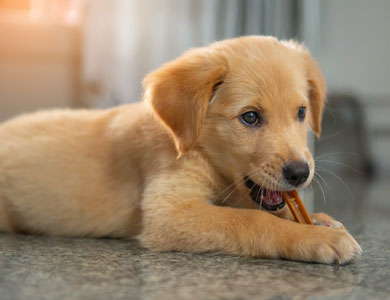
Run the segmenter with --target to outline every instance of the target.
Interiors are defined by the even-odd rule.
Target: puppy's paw
[[[294,243],[292,256],[297,256],[292,258],[304,261],[331,264],[345,264],[351,262],[361,255],[362,249],[356,241],[347,231],[323,226],[309,226],[300,234],[302,234]]]
[[[319,225],[326,226],[331,228],[340,229],[345,229],[344,225],[340,222],[334,219],[330,216],[324,213],[315,213],[310,215],[314,225]]]

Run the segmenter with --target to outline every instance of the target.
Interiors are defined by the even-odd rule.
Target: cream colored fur
[[[295,159],[303,159],[308,162],[313,176],[314,164],[306,143],[307,125],[319,136],[325,88],[321,72],[306,50],[301,46],[292,42],[281,42],[269,37],[252,36],[219,42],[206,47],[191,50],[178,59],[147,76],[145,80],[145,98],[143,102],[106,110],[54,110],[20,116],[0,125],[0,229],[7,231],[69,236],[112,237],[138,238],[144,246],[153,249],[197,252],[212,251],[257,257],[278,258],[329,263],[350,261],[361,253],[361,248],[340,224],[324,214],[313,215],[319,223],[326,223],[330,227],[303,225],[292,222],[287,208],[274,215],[259,209],[249,196],[249,191],[243,184],[243,176],[249,174],[258,183],[277,190],[286,190],[281,173],[282,163]],[[260,128],[246,128],[239,119],[242,112],[249,109],[261,110],[264,122]],[[307,121],[297,122],[296,110],[303,105],[308,109]]]

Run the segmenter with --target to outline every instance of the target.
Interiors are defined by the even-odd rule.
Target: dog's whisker
[[[314,177],[324,183],[328,191],[331,192],[330,186],[329,185],[321,174],[320,175],[318,171],[317,173],[317,169],[314,175]]]
[[[318,172],[315,174],[319,177],[318,178],[322,180],[327,188],[328,191],[330,192],[332,201],[331,203],[334,209],[335,205],[335,201],[332,190],[330,187],[330,186],[327,182],[324,177],[319,174],[319,172]]]
[[[325,197],[325,193],[321,184],[318,179],[314,176],[312,180],[313,180],[314,184],[315,182],[319,187],[322,193],[323,199],[323,203],[325,204],[326,202]]]
[[[218,194],[216,198],[218,199],[222,195],[226,192],[228,193],[223,200],[218,202],[222,205],[227,202],[232,195],[247,181],[251,179],[249,178],[254,175],[261,175],[262,181],[259,185],[265,189],[270,189],[274,190],[280,185],[278,180],[274,177],[269,174],[264,166],[267,166],[267,162],[263,162],[259,167],[252,171],[240,177],[234,181],[220,192]],[[228,205],[233,206],[242,201],[244,195],[248,196],[253,192],[254,186],[253,186],[244,194],[240,196],[241,197]],[[257,191],[256,198],[260,198],[259,207],[260,210],[264,197],[262,188]],[[244,177],[248,176],[248,178]]]
[[[225,197],[221,202],[221,204],[224,204],[235,191],[238,190],[239,186],[243,183],[236,184],[238,180],[236,182],[229,186],[234,186],[233,190],[229,192],[230,193],[226,196]],[[240,180],[244,178],[243,177],[241,178],[240,179]]]
[[[364,176],[364,173],[344,163],[332,160],[320,160],[316,159],[316,162],[328,162],[340,165],[345,167],[353,171],[362,176]]]
[[[353,199],[353,194],[351,190],[347,184],[340,176],[333,172],[323,167],[319,167],[317,166],[318,171],[325,171],[331,174],[332,175],[342,183],[347,190],[351,200]]]
[[[230,203],[230,206],[234,206],[233,207],[242,200],[243,196],[239,197],[241,198],[235,200],[234,202]],[[229,199],[226,199],[231,196],[231,194],[239,188],[239,185],[230,193],[229,194],[221,203],[222,204]],[[253,187],[252,188],[248,190],[248,193],[250,193],[250,191],[251,191]],[[250,179],[248,178],[246,181],[244,178],[244,182],[245,182]],[[242,184],[241,182],[240,185]]]
[[[259,205],[260,211],[262,209],[262,205],[264,197],[264,193],[262,193],[260,197],[260,207]],[[264,178],[263,177],[262,186],[263,186],[266,179]]]
[[[259,172],[261,172],[263,167],[266,163],[265,162],[263,163],[259,166],[260,167],[256,169],[249,175],[253,175]],[[251,188],[250,188],[247,194],[248,195],[250,196],[251,193],[254,187],[254,186]],[[261,186],[263,186],[265,180],[264,176],[262,182],[260,185]],[[259,192],[261,193],[261,192],[260,188],[257,195],[257,197],[259,196]],[[261,200],[263,196],[263,194],[260,194]],[[260,204],[259,209],[261,209],[261,201]],[[243,197],[240,197],[240,202],[242,198]],[[246,179],[249,180],[249,179],[250,178]]]
[[[256,199],[260,198],[259,197],[260,195],[261,198],[259,206],[260,211],[261,209],[261,202],[263,193],[262,192],[262,188],[260,188],[262,187],[258,188],[257,195],[256,194]]]
[[[327,182],[323,176],[317,172],[315,175],[319,178],[318,179],[322,181],[325,185],[330,193],[332,198],[332,202],[334,203],[334,199],[332,189],[331,189],[329,184]]]
[[[250,189],[249,194],[249,195],[251,194],[254,187],[254,186]],[[261,189],[259,189],[256,197],[257,199],[259,195],[259,192],[261,192]],[[262,171],[261,170],[261,168],[259,168],[255,171],[258,172]],[[264,178],[263,177],[262,183],[259,185],[262,186],[264,182]],[[261,201],[259,204],[259,208],[261,211]],[[260,198],[262,195],[261,193]]]
[[[242,180],[243,180],[244,184],[246,180],[245,179],[245,175],[240,177],[237,180],[233,181],[234,182],[230,184],[217,195],[216,194],[216,199],[217,199],[224,193],[234,186],[234,185],[238,183]]]
[[[326,109],[330,114],[334,122],[336,122],[336,118],[337,120],[335,113],[335,109],[331,107],[326,103],[324,103],[324,109]]]
[[[321,137],[321,139],[315,142],[318,143],[316,144],[323,142],[321,141],[327,140],[334,137],[339,135],[344,132],[344,131],[348,129],[348,126],[347,126],[342,129],[338,131],[327,136]]]
[[[316,162],[318,158],[320,158],[333,155],[352,155],[356,156],[360,155],[358,153],[348,152],[329,152],[331,153],[326,153],[315,157]]]
[[[258,192],[256,198],[258,198],[259,197],[259,193],[261,193],[260,195],[260,200],[259,207],[260,211],[262,209],[261,204],[262,204],[263,194],[260,188]],[[257,173],[262,171],[262,168],[265,163],[263,163],[260,167],[255,170],[254,169],[254,173]],[[248,194],[250,198],[250,194],[252,193],[253,189],[256,186],[252,186],[248,191],[247,196]],[[266,179],[263,177],[262,181],[260,185],[260,186],[264,186],[263,185]],[[239,198],[242,199],[242,198],[243,197]],[[252,173],[251,175],[253,175]]]
[[[260,205],[260,209],[262,208],[262,204],[264,197],[264,193],[261,194]],[[269,187],[269,182],[270,181],[266,182],[266,187],[264,188],[268,189]],[[262,182],[262,186],[263,186],[266,179],[265,176]]]
[[[246,193],[242,194],[239,198],[240,199],[238,199],[231,204],[234,208],[237,203],[241,203],[241,202],[245,195],[246,197],[248,194],[244,194]],[[248,192],[249,194],[250,190],[248,190]]]
[[[242,198],[243,200],[244,195],[242,195],[239,199],[234,202],[235,203],[231,205],[234,205],[238,203],[241,202]],[[255,187],[253,186],[247,191],[246,195],[247,197],[249,194],[249,198],[252,191],[252,189]],[[250,180],[249,176],[249,174],[247,179],[244,178],[244,183],[249,180]],[[253,175],[253,172],[250,172],[250,175]],[[258,170],[254,170],[254,172],[256,171]]]
[[[323,181],[326,187],[327,187],[329,192],[330,192],[330,196],[332,197],[332,202],[334,206],[335,201],[332,190],[330,187],[330,186],[323,176],[319,173],[318,172],[314,174],[320,179],[318,180],[322,180],[322,183]]]
[[[223,193],[228,191],[228,190],[234,186],[234,189],[222,200],[221,204],[225,203],[232,194],[239,188],[241,184],[245,183],[250,178],[246,179],[245,180],[245,176],[249,176],[255,174],[256,169],[255,171],[247,173],[249,174],[247,175],[241,176],[221,192],[219,194],[216,198],[219,198]]]

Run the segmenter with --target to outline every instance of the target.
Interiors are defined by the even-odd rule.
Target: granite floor
[[[353,193],[364,195],[364,200],[356,196],[347,197],[345,192],[341,191],[327,201],[316,202],[315,207],[330,212],[341,218],[358,240],[364,251],[360,260],[352,264],[344,266],[313,264],[276,260],[262,260],[212,254],[156,253],[143,249],[133,241],[105,239],[80,239],[56,238],[22,235],[0,234],[0,299],[157,299],[161,300],[184,299],[390,299],[390,202],[388,198],[390,187],[386,178],[367,185],[365,195],[358,188],[362,185],[351,185]]]

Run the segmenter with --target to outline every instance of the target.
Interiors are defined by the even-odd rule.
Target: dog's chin
[[[250,196],[253,201],[264,209],[270,211],[274,212],[282,209],[285,207],[286,203],[282,196],[281,190],[274,190],[268,189],[254,182],[249,176],[245,176],[244,181],[246,186],[250,191]]]

